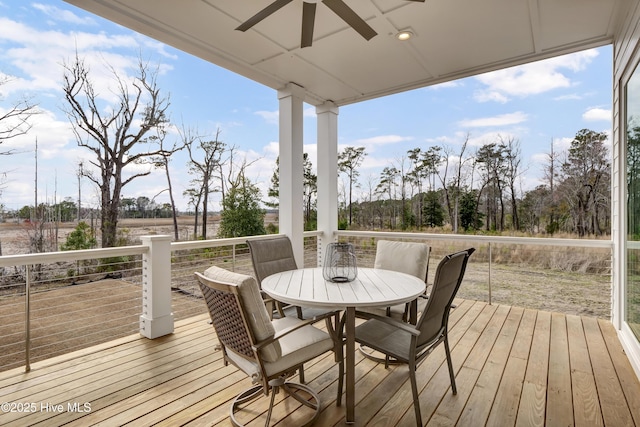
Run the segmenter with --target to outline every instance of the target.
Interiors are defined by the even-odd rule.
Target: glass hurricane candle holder
[[[353,245],[349,243],[330,243],[327,247],[325,261],[323,269],[323,275],[324,279],[334,282],[349,282],[354,280],[357,276],[357,269],[356,258]]]

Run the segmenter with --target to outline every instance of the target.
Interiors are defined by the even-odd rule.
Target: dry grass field
[[[466,283],[461,290],[461,297],[488,301],[490,291],[492,301],[510,305],[580,315],[588,315],[609,319],[611,298],[610,279],[610,255],[606,249],[570,249],[558,247],[526,247],[522,245],[504,245],[493,249],[491,272],[488,263],[488,248],[480,246],[472,258],[466,276]],[[140,244],[139,236],[154,234],[173,234],[172,219],[158,219],[124,219],[120,224],[131,244]],[[3,255],[28,253],[29,235],[29,225],[13,223],[0,223],[0,241]],[[438,260],[445,254],[459,249],[444,241],[433,241],[430,272],[434,273]],[[178,222],[180,240],[189,240],[193,234],[193,216],[181,216]],[[362,265],[372,264],[375,250],[369,240],[369,245],[356,242],[356,251],[361,253]],[[64,242],[67,234],[73,230],[74,224],[62,224],[57,233],[59,245]],[[207,233],[209,238],[215,238],[219,219],[211,216]],[[277,218],[268,214],[266,222],[276,222]],[[491,290],[488,285],[490,278]]]

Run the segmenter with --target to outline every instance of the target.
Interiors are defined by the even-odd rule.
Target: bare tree
[[[195,188],[187,188],[183,193],[184,196],[188,197],[188,204],[194,206],[194,218],[193,237],[196,238],[198,233],[199,217],[199,212],[202,196],[199,190]]]
[[[518,200],[516,186],[523,172],[521,166],[521,151],[520,142],[513,137],[508,137],[506,141],[502,141],[505,148],[504,154],[505,152],[506,169],[505,178],[508,189],[509,188],[512,217],[512,225],[514,230],[520,230],[520,223],[518,213]]]
[[[395,228],[397,215],[396,214],[396,209],[397,179],[400,172],[394,167],[385,167],[381,173],[376,190],[380,195],[388,194],[388,198],[390,221],[390,226],[393,230]]]
[[[379,227],[381,228],[383,227],[382,220],[382,214],[379,210],[379,204],[375,203],[374,198],[375,191],[377,183],[377,179],[375,175],[369,174],[366,180],[366,188],[368,196],[365,201],[367,202],[368,208],[366,214],[366,219],[363,223],[367,229],[374,229],[376,225],[375,222],[375,218],[377,215],[381,219]],[[377,210],[379,213],[375,214]]]
[[[465,163],[470,159],[464,157],[470,136],[467,133],[458,153],[454,153],[451,147],[443,147],[442,151],[443,153],[439,160],[435,160],[434,165],[441,165],[437,172],[438,177],[442,186],[445,198],[445,202],[454,233],[458,233],[459,219],[459,204],[462,182],[464,177],[463,172]],[[453,165],[453,176],[448,180],[448,173],[454,156],[458,159]],[[436,155],[439,153],[435,152],[431,155]]]
[[[411,181],[417,185],[418,191],[418,198],[417,221],[419,229],[423,224],[424,194],[423,187],[423,183],[426,178],[429,185],[429,190],[433,192],[435,185],[433,180],[437,174],[438,168],[442,162],[442,158],[440,152],[442,147],[434,146],[423,152],[419,147],[408,151],[408,157],[412,162],[412,168],[408,175]]]
[[[486,230],[498,230],[502,231],[504,228],[504,204],[503,191],[506,161],[505,156],[505,146],[501,143],[493,143],[483,145],[476,151],[476,158],[482,177],[482,189],[479,193],[479,198],[483,193],[486,203]]]
[[[30,98],[23,98],[14,102],[0,114],[0,145],[7,140],[27,133],[31,128],[30,118],[36,113],[37,104],[33,103]],[[0,195],[5,184],[8,171],[4,170],[0,170]],[[0,155],[10,155],[16,152],[14,149],[0,149]],[[0,79],[0,87],[11,82],[11,77],[4,77]],[[2,254],[2,247],[0,241],[0,257]],[[0,103],[4,104],[4,99],[0,98]]]
[[[408,173],[406,164],[407,160],[406,156],[401,156],[401,158],[396,160],[398,168],[397,168],[400,181],[401,216],[401,228],[404,230],[411,226],[413,222],[412,209],[407,209],[407,186],[410,186],[411,190],[409,199],[413,200],[413,183],[411,178]]]
[[[313,215],[317,201],[317,175],[313,173],[313,165],[307,152],[303,153],[303,187],[304,225],[305,230],[312,230],[316,228],[316,223]],[[267,194],[270,199],[269,201],[262,201],[265,205],[271,208],[279,208],[279,157],[277,157],[274,171],[270,180],[270,186]]]
[[[558,202],[556,192],[556,182],[559,173],[557,165],[559,160],[559,156],[555,149],[553,139],[550,145],[550,152],[546,154],[547,162],[543,169],[544,177],[548,184],[549,192],[548,200],[549,218],[546,230],[552,234],[558,229],[557,208]]]
[[[183,149],[185,146],[184,142],[180,143],[174,142],[169,149],[165,149],[165,140],[167,135],[167,131],[165,125],[160,125],[156,127],[157,134],[149,138],[158,142],[160,149],[160,154],[153,159],[156,167],[161,168],[164,170],[168,186],[167,190],[169,195],[171,207],[174,231],[174,237],[176,241],[179,239],[179,232],[178,228],[176,207],[173,194],[173,190],[169,167],[170,158],[172,154]]]
[[[222,157],[226,149],[226,144],[218,139],[222,130],[217,129],[214,140],[205,140],[201,137],[193,135],[193,132],[187,131],[183,131],[183,142],[189,154],[189,173],[196,175],[192,182],[197,186],[192,193],[197,195],[196,199],[202,202],[202,237],[206,240],[207,234],[207,220],[209,195],[216,190],[223,192],[223,176],[216,176],[216,172],[221,170],[221,168],[224,163]],[[220,179],[220,187],[216,188],[214,184],[215,179]]]
[[[32,125],[30,121],[33,115],[37,114],[37,104],[34,103],[31,98],[22,98],[12,103],[6,110],[0,113],[0,144],[9,139],[25,134],[31,129]],[[11,82],[11,77],[4,77],[0,79],[0,87]],[[13,148],[8,150],[0,150],[0,155],[9,155],[16,152]],[[0,102],[4,103],[4,99],[0,98]]]
[[[309,158],[308,153],[303,153],[303,178],[304,200],[305,230],[315,230],[317,227],[313,218],[314,207],[315,205],[317,193],[317,175],[313,173],[313,166],[311,161]]]
[[[151,149],[146,138],[148,132],[166,121],[166,111],[169,105],[168,98],[161,96],[156,80],[157,70],[150,70],[147,64],[139,61],[136,75],[130,84],[111,67],[115,85],[114,94],[117,99],[110,107],[101,99],[90,76],[90,70],[83,60],[77,56],[71,64],[65,64],[63,90],[68,106],[66,112],[72,124],[78,145],[91,151],[96,156],[89,162],[98,170],[96,174],[88,169],[83,170],[84,175],[99,188],[101,200],[101,221],[102,247],[112,247],[116,245],[116,235],[121,195],[123,188],[133,180],[150,174],[151,169],[135,172],[128,176],[124,175],[125,169],[129,172],[130,166],[151,163],[153,156],[161,155],[162,149]]]
[[[352,222],[352,211],[353,203],[352,199],[353,191],[353,187],[358,185],[357,178],[359,175],[358,167],[360,166],[366,155],[364,146],[356,148],[352,147],[346,147],[338,156],[338,167],[340,172],[346,173],[349,181],[349,226]]]
[[[407,172],[407,178],[411,183],[416,185],[418,193],[417,223],[419,230],[423,224],[422,218],[422,214],[424,202],[423,197],[423,187],[422,189],[423,180],[427,175],[424,162],[422,160],[424,154],[419,147],[407,151],[408,158],[411,160],[411,170]]]
[[[604,143],[607,139],[607,135],[603,132],[597,132],[583,128],[576,135],[569,149],[567,159],[562,165],[562,171],[564,179],[563,183],[565,199],[573,199],[572,212],[576,230],[580,236],[591,234],[601,234],[602,230],[600,214],[603,209],[599,205],[599,194],[606,194],[609,180],[610,166],[608,151]]]

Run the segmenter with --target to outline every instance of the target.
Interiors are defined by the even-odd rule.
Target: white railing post
[[[143,254],[142,261],[143,278],[142,313],[140,317],[140,334],[151,339],[169,334],[174,331],[174,321],[171,304],[171,236],[158,235],[156,236],[141,236],[142,244],[148,247],[148,251]]]
[[[31,316],[30,310],[31,296],[30,288],[31,290],[31,265],[26,265],[25,268],[25,372],[29,372],[31,369],[30,363],[31,355],[31,326],[30,322]]]

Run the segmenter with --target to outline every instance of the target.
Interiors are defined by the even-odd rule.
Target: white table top
[[[403,273],[387,270],[368,268],[358,268],[358,276],[353,282],[336,283],[324,280],[322,268],[308,268],[288,271],[269,276],[262,281],[261,288],[270,296],[279,301],[291,304],[317,308],[333,308],[385,306],[408,302],[425,292],[426,285],[424,281],[414,276]]]

